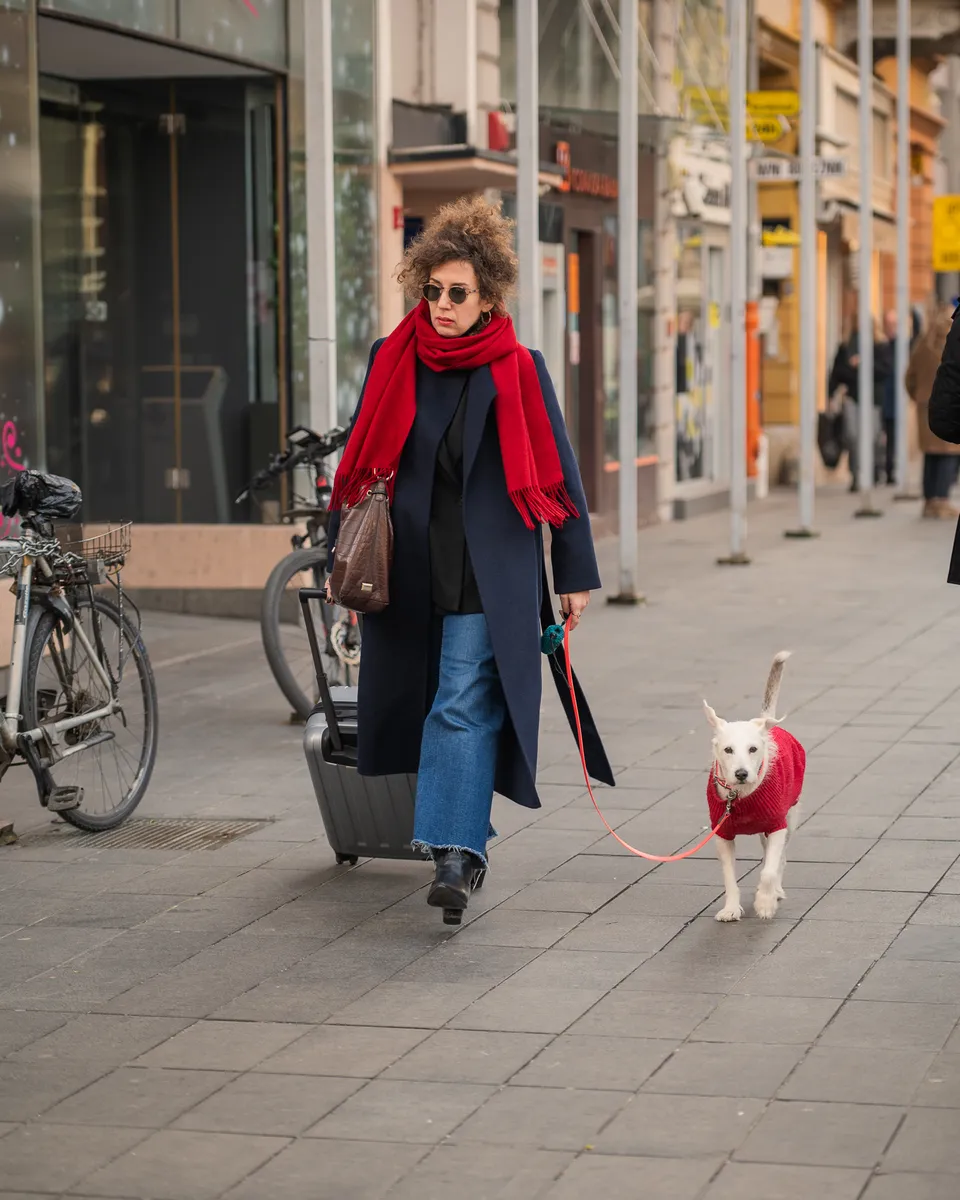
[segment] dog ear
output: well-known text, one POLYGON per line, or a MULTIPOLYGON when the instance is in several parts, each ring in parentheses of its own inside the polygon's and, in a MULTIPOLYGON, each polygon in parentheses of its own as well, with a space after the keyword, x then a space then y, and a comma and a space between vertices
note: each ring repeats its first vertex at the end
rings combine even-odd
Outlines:
POLYGON ((722 719, 718 717, 716 713, 710 705, 704 699, 703 704, 707 720, 711 727, 718 730, 726 724, 722 719))
POLYGON ((752 722, 760 731, 765 732, 781 723, 782 719, 771 716, 761 717, 752 719, 752 722))

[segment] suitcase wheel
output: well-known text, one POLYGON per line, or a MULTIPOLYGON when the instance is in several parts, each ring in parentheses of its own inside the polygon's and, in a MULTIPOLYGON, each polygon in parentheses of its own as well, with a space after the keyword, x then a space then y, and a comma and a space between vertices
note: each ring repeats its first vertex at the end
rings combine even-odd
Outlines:
POLYGON ((358 856, 354 855, 345 855, 340 853, 336 853, 336 861, 337 865, 342 865, 347 864, 351 866, 357 865, 358 861, 358 856))

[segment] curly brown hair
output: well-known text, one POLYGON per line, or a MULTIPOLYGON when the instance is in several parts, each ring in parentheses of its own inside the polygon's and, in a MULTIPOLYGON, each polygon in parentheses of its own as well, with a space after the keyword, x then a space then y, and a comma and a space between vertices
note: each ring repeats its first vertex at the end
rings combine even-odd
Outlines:
POLYGON ((417 300, 435 268, 447 262, 466 261, 474 267, 482 300, 493 303, 495 311, 502 314, 506 311, 506 300, 516 285, 518 271, 513 239, 514 222, 503 216, 500 205, 491 205, 479 196, 466 196, 441 207, 407 249, 398 271, 398 279, 410 300, 417 300))

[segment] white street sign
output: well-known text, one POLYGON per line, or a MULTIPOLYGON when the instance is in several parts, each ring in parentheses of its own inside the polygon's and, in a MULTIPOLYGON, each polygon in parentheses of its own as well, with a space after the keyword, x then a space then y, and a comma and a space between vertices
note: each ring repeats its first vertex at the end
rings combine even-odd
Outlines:
MULTIPOLYGON (((802 173, 800 159, 765 157, 754 161, 755 176, 758 181, 783 181, 798 180, 802 173)), ((832 179, 845 177, 847 169, 847 162, 845 158, 837 157, 816 157, 813 161, 813 176, 819 179, 832 179)))

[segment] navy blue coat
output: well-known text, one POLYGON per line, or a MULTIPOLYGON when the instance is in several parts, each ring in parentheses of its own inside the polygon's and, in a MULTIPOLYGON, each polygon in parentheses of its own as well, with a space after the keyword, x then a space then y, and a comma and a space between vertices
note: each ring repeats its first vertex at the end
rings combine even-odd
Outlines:
MULTIPOLYGON (((417 772, 423 726, 437 688, 441 628, 432 608, 428 533, 434 475, 439 446, 453 412, 430 402, 430 371, 418 363, 417 412, 399 464, 391 513, 394 527, 394 557, 390 580, 390 604, 382 613, 364 617, 358 705, 358 769, 363 775, 417 772)), ((541 529, 528 530, 508 495, 493 406, 496 391, 489 367, 479 367, 470 375, 464 430, 464 524, 467 543, 488 626, 508 712, 499 752, 496 791, 526 807, 540 807, 535 784, 541 696, 541 611, 543 599, 544 555, 541 529)), ((553 532, 551 554, 556 594, 598 590, 600 581, 580 473, 542 354, 533 352, 540 383, 559 452, 567 489, 580 515, 553 532)), ((594 752, 591 772, 608 783, 614 780, 586 712, 594 752)), ((339 512, 331 516, 329 543, 333 552, 339 527, 339 512)), ((557 680, 562 699, 569 700, 565 681, 557 680)), ((366 377, 380 344, 373 345, 366 377)))

